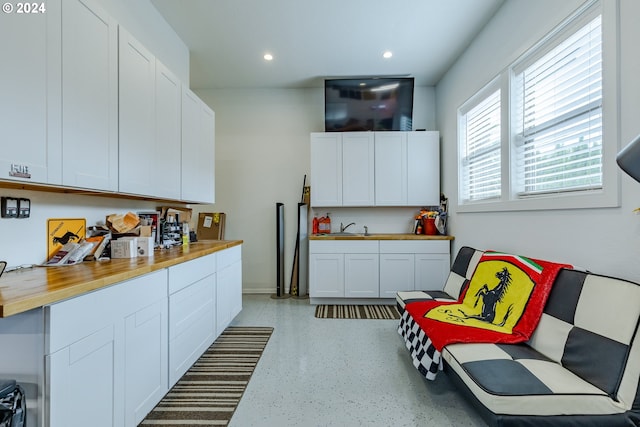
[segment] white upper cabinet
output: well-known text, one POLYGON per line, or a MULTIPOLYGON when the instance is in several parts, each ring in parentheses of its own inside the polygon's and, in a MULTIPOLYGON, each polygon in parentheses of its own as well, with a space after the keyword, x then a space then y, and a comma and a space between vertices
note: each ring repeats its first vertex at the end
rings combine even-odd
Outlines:
POLYGON ((435 131, 422 132, 347 132, 311 133, 311 204, 315 207, 348 206, 425 206, 438 205, 440 193, 439 132, 435 131))
POLYGON ((399 206, 407 204, 407 132, 380 132, 375 134, 375 204, 378 206, 399 206))
POLYGON ((310 143, 310 160, 311 190, 310 194, 312 206, 342 206, 342 133, 334 132, 329 133, 312 133, 310 143))
POLYGON ((155 57, 140 43, 120 26, 119 33, 119 191, 125 193, 148 195, 153 195, 156 187, 155 176, 155 171, 161 167, 154 161, 156 156, 155 137, 155 80, 156 76, 155 63, 155 57))
POLYGON ((117 26, 114 20, 94 3, 84 0, 54 0, 46 2, 46 12, 35 14, 4 14, 0 32, 3 40, 11 41, 3 46, 3 77, 0 83, 0 137, 6 142, 0 155, 0 178, 30 182, 111 191, 117 190, 118 121, 117 64, 117 26))
POLYGON ((342 185, 343 197, 342 206, 373 206, 375 198, 374 191, 374 134, 371 132, 344 132, 342 139, 342 172, 343 180, 342 185))
MULTIPOLYGON (((201 145, 199 150, 187 151, 183 148, 183 152, 182 159, 189 163, 191 159, 197 167, 198 173, 198 191, 194 194, 194 198, 185 199, 208 203, 215 203, 215 112, 203 102, 201 102, 200 110, 201 126, 201 145)), ((187 168, 186 177, 191 176, 187 168)), ((183 168, 183 179, 185 176, 185 171, 183 168)))
POLYGON ((421 132, 376 132, 375 137, 375 150, 376 166, 375 170, 376 206, 425 206, 438 205, 440 193, 439 176, 440 171, 439 162, 439 132, 435 131, 421 132))
MULTIPOLYGON (((37 183, 60 183, 60 175, 52 180, 48 169, 51 153, 47 148, 51 145, 60 143, 59 126, 52 126, 60 117, 59 106, 48 115, 48 102, 59 101, 60 75, 59 55, 55 57, 52 53, 59 49, 60 39, 60 8, 59 1, 51 1, 46 3, 47 13, 26 15, 18 14, 3 14, 0 26, 0 38, 3 42, 2 47, 2 77, 0 81, 0 138, 2 145, 0 152, 0 179, 6 179, 37 183)), ((61 173, 61 167, 57 166, 57 173, 61 173)), ((55 157, 60 160, 59 154, 55 157)))
POLYGON ((439 205, 440 201, 440 164, 439 131, 422 131, 420 132, 407 132, 407 205, 412 206, 430 206, 439 205))
POLYGON ((84 0, 64 0, 62 6, 62 185, 100 190, 117 191, 118 187, 118 37, 116 22, 99 7, 84 0))
POLYGON ((119 192, 179 200, 180 196, 180 169, 174 165, 181 146, 181 82, 140 43, 120 26, 119 49, 119 90, 120 94, 119 111, 119 192))
POLYGON ((156 146, 155 153, 154 176, 157 183, 152 194, 165 198, 179 200, 181 195, 181 177, 180 168, 176 167, 176 157, 181 145, 181 94, 182 86, 180 80, 163 65, 160 61, 156 60, 155 97, 155 136, 156 146), (161 167, 157 165, 171 165, 171 167, 161 167))
POLYGON ((5 43, 2 50, 3 62, 0 86, 0 137, 4 143, 0 156, 0 179, 133 195, 168 200, 213 204, 215 197, 215 114, 150 52, 99 6, 104 3, 94 0, 48 0, 43 13, 25 14, 4 14, 0 34, 5 43))
POLYGON ((215 113, 205 104, 189 89, 183 86, 182 95, 182 144, 181 167, 181 197, 183 201, 206 203, 214 203, 215 199, 215 113))
POLYGON ((372 132, 330 132, 328 133, 311 133, 311 206, 374 206, 374 141, 372 132))
POLYGON ((120 32, 119 64, 120 98, 120 151, 119 192, 200 203, 213 203, 215 186, 215 113, 207 106, 141 44, 121 27, 120 32))

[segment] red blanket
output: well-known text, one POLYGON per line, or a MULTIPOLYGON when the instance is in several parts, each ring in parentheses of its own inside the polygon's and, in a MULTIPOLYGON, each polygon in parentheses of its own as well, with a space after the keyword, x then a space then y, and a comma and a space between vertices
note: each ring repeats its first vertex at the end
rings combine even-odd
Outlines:
POLYGON ((529 339, 538 323, 555 278, 560 270, 572 266, 496 252, 485 252, 481 258, 471 279, 464 288, 458 301, 454 302, 431 301, 408 302, 405 308, 432 341, 435 348, 439 351, 448 344, 466 342, 491 343, 512 343, 523 342, 529 339))

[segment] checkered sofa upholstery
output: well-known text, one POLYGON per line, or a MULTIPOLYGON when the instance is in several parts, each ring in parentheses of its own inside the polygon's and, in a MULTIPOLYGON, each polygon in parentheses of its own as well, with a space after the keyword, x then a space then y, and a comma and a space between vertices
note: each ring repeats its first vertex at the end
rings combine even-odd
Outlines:
MULTIPOLYGON (((640 339, 638 333, 640 314, 640 285, 628 281, 577 270, 565 269, 557 277, 537 328, 529 341, 521 344, 451 344, 441 351, 445 369, 477 406, 486 421, 493 426, 640 426, 640 339)), ((462 286, 472 276, 480 252, 467 247, 461 249, 453 265, 445 293, 458 295, 462 286)), ((421 297, 416 294, 398 293, 398 307, 421 297)))

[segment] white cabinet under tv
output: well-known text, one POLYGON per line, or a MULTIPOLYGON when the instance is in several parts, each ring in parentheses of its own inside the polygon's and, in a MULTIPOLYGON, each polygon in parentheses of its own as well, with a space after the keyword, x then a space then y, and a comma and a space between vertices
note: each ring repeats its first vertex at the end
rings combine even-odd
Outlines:
POLYGON ((333 303, 344 304, 369 302, 376 304, 376 300, 393 299, 398 291, 429 290, 443 290, 450 268, 450 243, 449 239, 401 240, 350 240, 333 240, 328 236, 326 241, 322 238, 309 240, 309 291, 311 304, 333 303))
POLYGON ((310 138, 311 166, 311 203, 312 207, 397 206, 426 206, 439 204, 440 190, 439 131, 396 132, 340 132, 312 133, 310 138))

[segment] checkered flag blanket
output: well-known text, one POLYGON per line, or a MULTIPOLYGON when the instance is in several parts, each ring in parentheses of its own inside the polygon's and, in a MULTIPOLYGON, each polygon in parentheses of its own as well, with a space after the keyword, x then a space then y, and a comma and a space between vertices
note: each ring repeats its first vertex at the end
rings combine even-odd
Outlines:
POLYGON ((405 344, 411 355, 413 364, 423 376, 430 380, 434 380, 438 371, 443 369, 441 354, 434 346, 432 342, 407 311, 404 311, 402 315, 398 329, 398 333, 404 338, 405 344))

